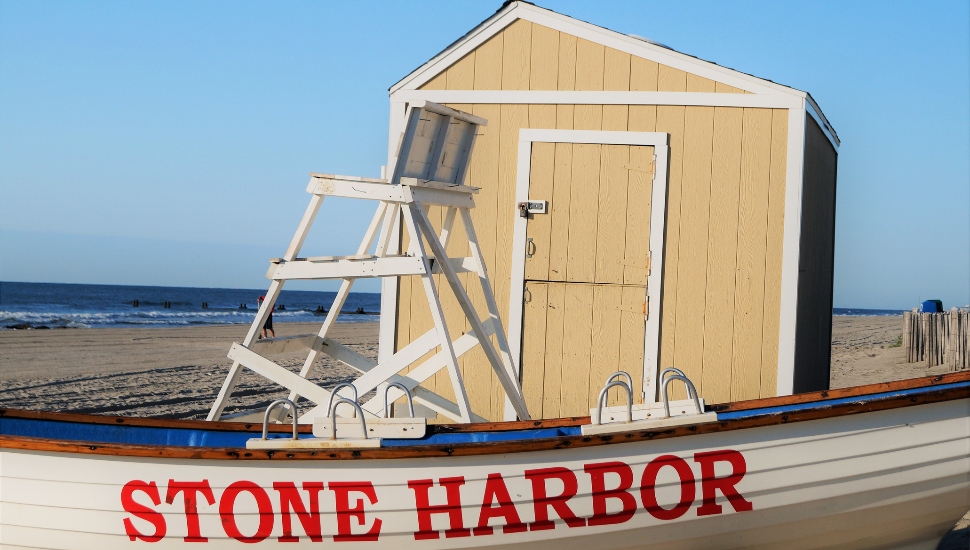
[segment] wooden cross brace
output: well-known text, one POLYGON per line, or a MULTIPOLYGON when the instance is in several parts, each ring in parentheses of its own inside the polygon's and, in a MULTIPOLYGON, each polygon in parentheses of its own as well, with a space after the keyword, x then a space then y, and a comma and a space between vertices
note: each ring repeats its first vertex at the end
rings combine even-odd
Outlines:
MULTIPOLYGON (((208 416, 208 420, 220 419, 243 366, 291 390, 289 398, 295 402, 303 395, 317 406, 300 416, 300 422, 311 423, 314 417, 329 415, 325 409, 331 393, 306 379, 322 352, 357 370, 361 374, 353 383, 359 396, 390 382, 399 382, 413 392, 414 400, 457 422, 484 421, 471 410, 457 361, 459 356, 480 345, 520 420, 530 418, 519 384, 469 211, 474 205, 474 187, 400 177, 401 184, 392 185, 383 180, 313 174, 308 190, 313 196, 284 257, 274 260, 267 276, 273 281, 244 341, 233 345, 228 355, 234 362, 208 416), (430 306, 434 328, 379 364, 327 337, 357 278, 419 275, 430 306), (316 338, 306 340, 310 351, 298 375, 257 353, 257 335, 275 304, 285 280, 290 279, 341 279, 341 286, 316 338), (299 251, 326 195, 373 199, 380 202, 355 256, 298 259, 299 251), (446 322, 434 273, 442 273, 473 330, 453 340, 446 322), (487 319, 481 320, 458 276, 459 271, 477 273, 488 310, 487 319), (457 215, 461 216, 472 256, 465 258, 449 258, 445 250, 457 215), (451 401, 418 385, 444 368, 449 372, 456 401, 451 401), (394 228, 403 225, 409 236, 409 248, 406 255, 389 255, 387 251, 394 228), (434 230, 422 204, 440 205, 448 208, 440 235, 434 230), (441 350, 405 375, 398 374, 440 345, 441 350), (377 236, 375 253, 367 253, 377 236)), ((366 412, 376 415, 383 414, 383 395, 377 395, 362 406, 366 412)), ((402 391, 392 386, 389 395, 394 401, 404 395, 402 391)), ((353 392, 346 388, 338 394, 352 398, 353 392)))

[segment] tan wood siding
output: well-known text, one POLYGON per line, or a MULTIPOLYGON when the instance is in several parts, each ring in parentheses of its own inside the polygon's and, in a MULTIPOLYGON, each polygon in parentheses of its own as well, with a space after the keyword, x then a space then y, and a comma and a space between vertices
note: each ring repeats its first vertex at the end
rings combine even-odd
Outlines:
POLYGON ((730 401, 734 320, 736 256, 738 233, 738 203, 740 192, 741 139, 743 109, 717 107, 715 113, 712 159, 712 175, 708 232, 709 232, 704 314, 705 328, 703 353, 704 371, 701 379, 705 398, 714 402, 730 401))
POLYGON ((814 119, 807 115, 806 123, 801 230, 799 257, 798 308, 796 327, 794 389, 795 393, 828 389, 831 347, 832 307, 836 183, 837 177, 837 154, 814 119))
MULTIPOLYGON (((644 59, 521 19, 514 22, 464 57, 450 66, 419 89, 535 90, 630 90, 631 82, 648 80, 652 77, 656 83, 658 67, 662 69, 660 73, 667 83, 676 86, 676 81, 681 81, 687 90, 688 73, 644 59), (474 84, 461 87, 452 87, 446 83, 453 78, 467 78, 469 65, 474 69, 474 84), (477 53, 486 52, 485 59, 468 63, 477 53), (543 75, 536 80, 532 79, 533 74, 543 75), (576 71, 576 65, 584 67, 582 71, 576 71), (557 50, 559 59, 550 54, 557 50), (623 75, 628 75, 625 87, 623 75)), ((750 93, 743 90, 702 77, 690 73, 691 91, 725 93, 750 93)), ((676 91, 654 86, 638 90, 676 91)))
POLYGON ((742 150, 736 270, 732 380, 732 397, 736 395, 739 400, 757 398, 760 393, 761 348, 763 322, 768 199, 772 111, 765 109, 745 109, 743 114, 742 150))
MULTIPOLYGON (((711 182, 714 121, 714 107, 701 107, 687 109, 685 114, 683 166, 683 180, 681 196, 681 228, 678 248, 676 309, 677 313, 673 365, 678 365, 688 376, 702 395, 706 395, 703 385, 704 314, 705 288, 706 284, 711 182)), ((674 394, 678 399, 686 397, 682 385, 676 385, 674 394)))
MULTIPOLYGON (((671 163, 669 183, 661 355, 661 365, 683 365, 708 401, 719 402, 773 394, 777 376, 777 349, 787 133, 787 110, 660 106, 660 119, 654 129, 671 133, 671 163)), ((615 235, 615 218, 606 219, 603 230, 591 221, 576 225, 569 220, 599 218, 590 208, 618 209, 626 201, 629 220, 647 225, 649 202, 641 186, 631 185, 632 178, 644 176, 630 169, 622 177, 615 169, 579 159, 583 178, 592 184, 576 197, 565 187, 551 189, 548 231, 528 235, 536 241, 549 281, 591 282, 598 272, 616 282, 638 284, 643 272, 625 264, 621 272, 612 262, 643 256, 646 242, 615 235), (557 239, 545 247, 538 246, 551 235, 577 235, 577 239, 557 239), (612 192, 625 179, 627 196, 612 192)), ((517 143, 517 129, 553 121, 549 106, 522 106, 517 118, 501 116, 480 135, 469 175, 470 184, 482 187, 473 212, 503 319, 510 294, 509 279, 514 187, 515 155, 507 154, 517 143), (545 122, 532 123, 533 116, 545 122)), ((461 360, 475 412, 487 418, 500 419, 503 409, 497 380, 488 369, 480 350, 473 350, 461 360), (486 404, 480 393, 486 387, 492 395, 486 404)), ((405 279, 400 286, 399 348, 432 327, 423 290, 405 279), (408 327, 410 311, 414 311, 414 326, 408 327)), ((560 178, 572 177, 573 154, 592 158, 601 145, 538 144, 534 168, 560 178)), ((502 106, 476 105, 470 109, 480 116, 500 115, 502 106)), ((651 162, 633 147, 626 165, 643 166, 651 162)), ((542 198, 544 184, 540 176, 531 197, 542 198)), ((480 311, 485 310, 479 290, 471 293, 480 311)), ((463 321, 451 328, 456 334, 469 330, 463 321)), ((623 233, 643 231, 628 223, 623 233)), ((431 388, 447 393, 447 383, 431 388)), ((460 227, 452 238, 462 239, 460 227)))
MULTIPOLYGON (((533 216, 528 222, 526 237, 532 240, 525 263, 526 283, 521 364, 523 387, 527 402, 535 405, 534 416, 547 418, 565 414, 581 414, 592 406, 606 377, 618 370, 630 371, 636 388, 642 386, 644 330, 644 306, 649 225, 636 218, 643 215, 649 219, 649 205, 630 204, 627 197, 650 197, 649 160, 653 158, 653 148, 638 146, 534 143, 531 156, 530 198, 550 200, 550 214, 533 216), (550 250, 567 251, 566 278, 549 269, 550 250), (590 342, 582 358, 574 341, 561 345, 543 341, 548 328, 557 332, 551 339, 579 337, 580 348, 590 342), (628 261, 633 263, 638 276, 632 278, 638 287, 624 286, 624 265, 628 261), (587 290, 592 289, 591 309, 581 315, 578 304, 586 304, 587 290), (628 238, 642 244, 632 248, 639 256, 625 257, 628 238), (567 322, 580 325, 560 327, 561 314, 558 307, 566 307, 567 322), (582 209, 560 207, 559 197, 566 197, 569 205, 583 204, 582 209), (565 305, 559 306, 557 280, 566 283, 561 292, 565 305), (590 322, 591 337, 582 329, 590 322), (631 158, 638 159, 640 164, 631 167, 631 158)), ((618 389, 610 396, 613 403, 621 402, 618 389)), ((636 402, 642 402, 642 395, 637 391, 636 402)))
MULTIPOLYGON (((481 189, 472 212, 503 322, 507 324, 509 296, 522 290, 509 287, 518 135, 520 128, 593 129, 669 132, 670 157, 660 353, 662 365, 686 369, 707 401, 718 402, 775 395, 787 141, 788 110, 719 107, 560 105, 452 105, 490 121, 477 140, 467 182, 481 189)), ((588 283, 599 277, 622 284, 645 284, 645 271, 628 263, 645 256, 647 242, 629 236, 649 232, 650 193, 642 183, 653 157, 651 148, 620 148, 562 143, 535 145, 531 198, 549 200, 548 227, 528 229, 537 246, 537 260, 527 264, 527 278, 557 282, 588 283), (569 185, 551 185, 573 177, 576 165, 589 186, 574 195, 569 185), (623 209, 628 213, 625 227, 598 212, 623 209), (591 160, 604 151, 611 160, 603 167, 591 160)), ((624 89, 739 93, 735 89, 521 20, 476 49, 428 84, 451 89, 624 89)), ((581 366, 577 347, 589 338, 585 353, 630 365, 630 340, 638 338, 642 362, 642 322, 637 336, 627 315, 601 315, 577 325, 571 317, 580 308, 619 300, 625 308, 636 304, 636 289, 624 288, 616 295, 567 289, 570 285, 548 284, 525 310, 523 347, 544 337, 541 380, 535 371, 524 373, 523 383, 543 390, 526 396, 534 415, 545 417, 580 413, 603 382, 598 366, 581 366), (594 342, 593 335, 618 322, 620 342, 594 342), (562 383, 565 376, 586 380, 573 394, 562 383), (534 324, 544 301, 543 327, 534 324)), ((499 385, 477 347, 460 360, 474 412, 493 421, 502 419, 504 408, 499 385)), ((402 278, 399 293, 397 345, 399 349, 432 327, 421 283, 402 278)), ((460 316, 447 313, 450 329, 456 337, 470 329, 460 316)), ((487 311, 474 280, 463 275, 479 312, 487 311)), ((445 374, 424 385, 447 395, 451 389, 445 374)), ((458 256, 464 235, 459 223, 448 247, 458 256)), ((441 224, 440 211, 431 220, 441 224)), ((448 302, 446 312, 457 307, 448 302)))
POLYGON ((526 280, 561 281, 603 284, 646 284, 652 167, 653 148, 640 146, 535 143, 532 148, 529 198, 549 201, 549 213, 542 215, 533 215, 527 224, 526 238, 531 240, 525 265, 526 280), (572 208, 575 203, 584 203, 584 208, 572 208), (566 275, 562 277, 561 266, 565 266, 566 275), (631 159, 639 163, 632 166, 631 159))
MULTIPOLYGON (((524 308, 523 355, 523 391, 531 414, 536 418, 551 418, 586 415, 591 407, 595 407, 596 399, 605 380, 623 364, 643 365, 643 317, 623 310, 630 302, 643 304, 643 288, 588 284, 529 281, 526 285, 529 299, 524 308)), ((609 405, 625 404, 626 398, 613 389, 609 398, 609 405)), ((630 369, 636 388, 642 383, 642 376, 637 370, 630 369)), ((635 392, 635 402, 642 403, 642 397, 635 392)))

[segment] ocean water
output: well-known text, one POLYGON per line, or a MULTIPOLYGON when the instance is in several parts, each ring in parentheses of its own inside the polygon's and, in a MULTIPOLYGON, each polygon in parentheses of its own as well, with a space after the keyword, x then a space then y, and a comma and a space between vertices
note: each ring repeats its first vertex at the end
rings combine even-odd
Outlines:
POLYGON ((885 309, 873 309, 851 308, 833 308, 833 316, 901 316, 904 312, 904 310, 885 309))
MULTIPOLYGON (((265 289, 230 289, 7 282, 0 282, 0 330, 15 328, 155 327, 252 323, 257 309, 257 298, 266 293, 265 289), (207 310, 202 307, 203 301, 208 304, 207 310), (133 300, 138 300, 138 307, 133 306, 133 300)), ((336 292, 298 291, 283 290, 273 315, 275 322, 322 322, 325 314, 317 312, 318 306, 329 310, 336 292)), ((380 293, 351 293, 338 320, 342 322, 378 321, 380 305, 380 293), (360 307, 365 314, 357 314, 360 307)))

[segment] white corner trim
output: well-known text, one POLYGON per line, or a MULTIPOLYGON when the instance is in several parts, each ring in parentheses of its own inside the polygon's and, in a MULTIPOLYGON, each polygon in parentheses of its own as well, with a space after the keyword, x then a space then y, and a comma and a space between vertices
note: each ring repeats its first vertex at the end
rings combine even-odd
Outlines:
POLYGON ((783 246, 778 358, 776 396, 782 396, 793 394, 799 272, 802 202, 803 194, 805 132, 806 110, 804 106, 800 109, 789 109, 788 138, 783 246))
MULTIPOLYGON (((519 135, 515 203, 529 200, 532 144, 536 142, 557 143, 590 143, 653 146, 656 158, 654 179, 652 187, 650 235, 651 269, 647 283, 648 313, 645 325, 643 379, 642 391, 651 399, 655 396, 659 371, 659 337, 660 333, 667 190, 669 169, 669 134, 656 132, 592 131, 581 130, 521 129, 519 135)), ((510 277, 510 292, 508 329, 510 353, 516 359, 521 358, 524 294, 513 290, 524 288, 526 251, 527 219, 516 215, 513 227, 512 257, 510 277)), ((515 420, 515 414, 507 401, 505 415, 506 420, 515 420)), ((513 362, 521 369, 521 360, 513 362)))
POLYGON ((610 105, 670 105, 769 108, 801 108, 805 99, 788 96, 724 93, 686 92, 600 91, 496 90, 401 90, 391 95, 391 102, 410 102, 422 100, 443 104, 569 104, 574 105, 587 104, 610 105))

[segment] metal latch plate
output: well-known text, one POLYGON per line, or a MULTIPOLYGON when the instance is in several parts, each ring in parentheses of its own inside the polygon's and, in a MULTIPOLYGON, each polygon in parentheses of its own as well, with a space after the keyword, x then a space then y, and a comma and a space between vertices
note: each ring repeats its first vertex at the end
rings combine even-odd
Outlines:
POLYGON ((535 214, 547 214, 548 201, 543 200, 539 201, 530 200, 518 204, 517 206, 520 211, 523 210, 528 213, 535 214))

